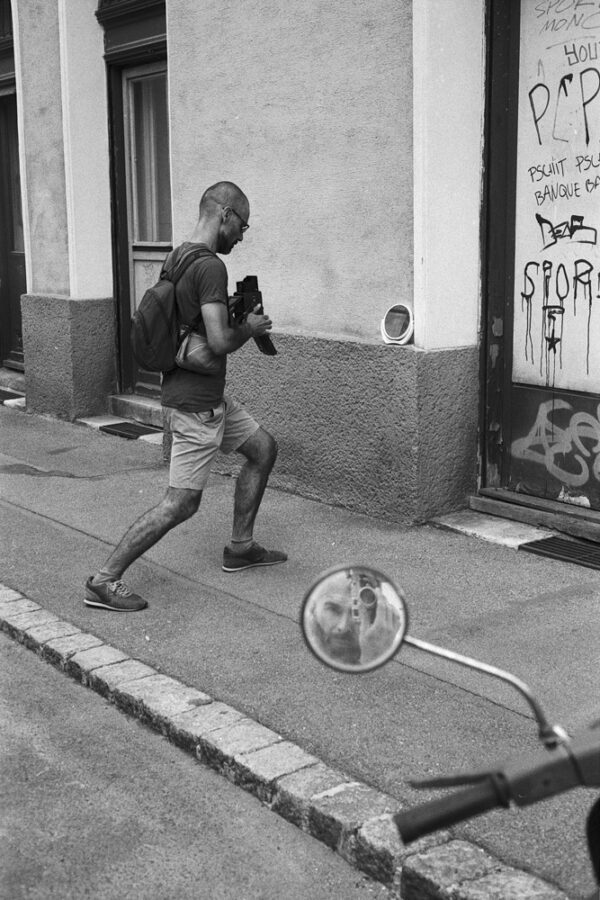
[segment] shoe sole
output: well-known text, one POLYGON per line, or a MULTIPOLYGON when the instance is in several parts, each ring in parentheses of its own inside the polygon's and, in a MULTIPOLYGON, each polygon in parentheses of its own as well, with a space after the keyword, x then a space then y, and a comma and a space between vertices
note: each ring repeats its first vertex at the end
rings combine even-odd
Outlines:
POLYGON ((147 605, 139 607, 118 607, 106 604, 98 600, 93 600, 86 597, 84 600, 84 604, 88 606, 104 609, 109 611, 124 612, 140 611, 148 607, 147 605))
POLYGON ((264 562, 256 562, 248 563, 237 566, 226 566, 224 563, 222 566, 222 570, 226 572, 235 572, 244 570, 249 568, 271 566, 287 562, 287 560, 274 560, 276 561, 264 562))

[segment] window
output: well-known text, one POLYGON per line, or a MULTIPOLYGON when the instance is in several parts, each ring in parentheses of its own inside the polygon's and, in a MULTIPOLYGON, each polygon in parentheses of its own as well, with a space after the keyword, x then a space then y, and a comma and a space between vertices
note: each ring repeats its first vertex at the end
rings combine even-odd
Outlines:
POLYGON ((153 66, 151 71, 135 69, 126 71, 124 80, 127 157, 129 163, 130 209, 131 236, 133 244, 170 243, 172 230, 167 99, 167 70, 157 71, 153 66))

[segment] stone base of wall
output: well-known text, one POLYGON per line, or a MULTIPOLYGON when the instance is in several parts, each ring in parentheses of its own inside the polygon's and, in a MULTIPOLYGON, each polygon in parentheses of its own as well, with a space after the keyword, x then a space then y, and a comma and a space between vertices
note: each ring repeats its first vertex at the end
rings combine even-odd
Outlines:
MULTIPOLYGON (((275 334, 278 357, 264 357, 252 343, 228 360, 228 388, 279 441, 279 457, 269 484, 285 490, 399 523, 416 523, 465 505, 467 495, 476 489, 479 394, 479 355, 477 347, 427 352, 407 346, 376 345, 275 334)), ((233 474, 240 468, 236 458, 219 457, 215 471, 233 474)))
POLYGON ((28 294, 21 297, 24 353, 27 389, 27 407, 31 412, 48 414, 71 420, 81 416, 102 414, 107 411, 108 396, 116 390, 115 333, 114 299, 110 298, 76 299, 63 296, 28 294))

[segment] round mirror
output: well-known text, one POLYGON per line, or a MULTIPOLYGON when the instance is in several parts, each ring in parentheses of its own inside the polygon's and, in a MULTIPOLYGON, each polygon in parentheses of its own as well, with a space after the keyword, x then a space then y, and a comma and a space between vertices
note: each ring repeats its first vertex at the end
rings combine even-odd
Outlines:
POLYGON ((301 610, 301 626, 307 645, 320 661, 339 671, 350 672, 365 672, 380 667, 393 656, 401 645, 408 626, 407 610, 403 594, 383 574, 369 567, 354 566, 331 569, 322 574, 306 593, 301 610))
POLYGON ((407 343, 412 338, 413 332, 413 316, 410 307, 401 304, 397 304, 389 308, 381 323, 381 332, 383 339, 386 343, 403 344, 407 343))

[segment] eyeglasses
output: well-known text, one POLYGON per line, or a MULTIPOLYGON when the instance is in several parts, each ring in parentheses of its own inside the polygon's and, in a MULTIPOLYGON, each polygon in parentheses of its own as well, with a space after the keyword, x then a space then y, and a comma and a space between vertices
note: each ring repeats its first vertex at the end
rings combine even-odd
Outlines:
POLYGON ((249 228, 250 227, 249 223, 244 220, 236 210, 232 207, 224 207, 231 209, 231 210, 238 218, 242 224, 242 228, 241 229, 242 232, 246 232, 249 228))

